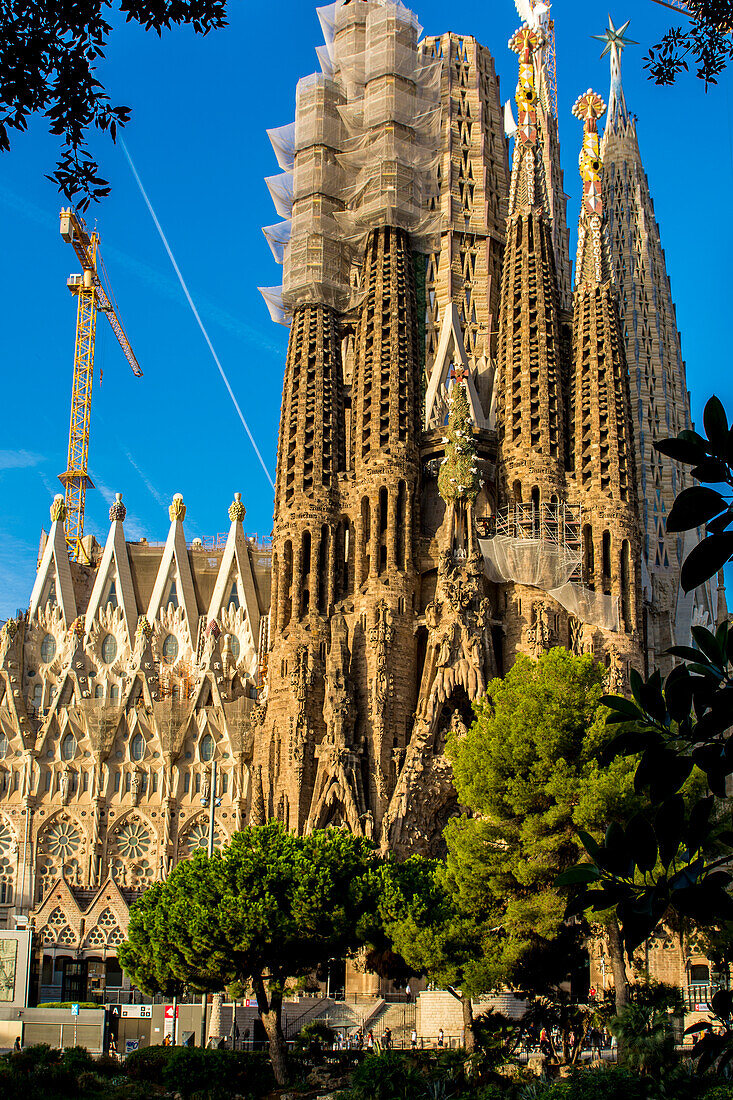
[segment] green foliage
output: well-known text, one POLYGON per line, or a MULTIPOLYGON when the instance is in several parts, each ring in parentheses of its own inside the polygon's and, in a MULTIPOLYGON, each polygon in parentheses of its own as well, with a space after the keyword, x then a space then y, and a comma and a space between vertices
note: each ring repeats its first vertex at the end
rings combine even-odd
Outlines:
POLYGON ((172 1091, 177 1092, 186 1100, 194 1093, 204 1092, 213 1099, 231 1094, 231 1081, 228 1060, 209 1056, 215 1056, 223 1052, 204 1050, 200 1048, 174 1047, 162 1070, 162 1083, 172 1091))
POLYGON ((76 1077, 85 1072, 94 1072, 96 1068, 95 1060, 85 1047, 77 1046, 64 1049, 61 1061, 62 1066, 76 1077))
POLYGON ((142 1047, 132 1052, 126 1056, 124 1066, 127 1077, 135 1081, 159 1081, 168 1058, 168 1052, 174 1048, 159 1045, 155 1045, 147 1047, 142 1047))
MULTIPOLYGON (((10 150, 10 131, 26 131, 32 115, 39 113, 47 118, 50 132, 62 139, 62 152, 54 173, 49 177, 78 209, 83 210, 91 200, 106 196, 110 190, 106 181, 98 176, 98 166, 85 146, 89 130, 108 131, 115 140, 117 127, 125 126, 131 112, 127 106, 113 106, 97 75, 97 61, 104 56, 112 26, 104 17, 112 4, 98 0, 78 0, 74 3, 59 3, 54 0, 10 0, 0 5, 0 151, 10 150)), ((189 25, 199 34, 226 25, 226 0, 124 0, 114 5, 122 17, 158 34, 174 25, 189 25)))
POLYGON ((294 1042, 294 1051, 299 1052, 307 1052, 312 1055, 320 1053, 324 1048, 332 1046, 336 1034, 334 1030, 323 1021, 317 1020, 306 1025, 297 1035, 294 1042))
POLYGON ((452 819, 445 832, 449 855, 445 865, 415 856, 400 865, 389 861, 383 868, 379 911, 383 927, 394 948, 412 968, 426 974, 437 984, 472 997, 503 983, 547 991, 566 978, 572 960, 578 957, 584 929, 578 924, 564 926, 565 899, 554 884, 559 872, 571 866, 582 850, 578 830, 597 829, 608 815, 621 816, 642 803, 633 786, 634 761, 622 758, 605 767, 600 760, 614 733, 605 727, 602 703, 604 670, 589 657, 575 657, 563 649, 553 649, 536 662, 521 656, 504 679, 491 682, 486 698, 476 705, 477 719, 469 732, 448 742, 460 802, 476 815, 452 819))
POLYGON ((72 1004, 78 1003, 78 1007, 81 1009, 94 1009, 98 1010, 102 1007, 99 1002, 73 1002, 67 1001, 65 1002, 45 1002, 36 1006, 40 1008, 57 1009, 65 1009, 69 1010, 72 1008, 72 1004))
POLYGON ((648 1094, 644 1083, 638 1075, 625 1068, 608 1067, 594 1068, 577 1069, 568 1080, 551 1084, 538 1084, 531 1091, 526 1088, 518 1093, 518 1100, 647 1100, 648 1094))
POLYGON ((673 1064, 675 1056, 674 1037, 669 1013, 665 1008, 638 1001, 629 1004, 615 1017, 610 1021, 610 1030, 619 1040, 619 1045, 623 1044, 624 1062, 629 1069, 647 1075, 653 1074, 658 1075, 673 1064))
POLYGON ((733 42, 731 38, 731 28, 733 24, 733 2, 729 0, 686 0, 687 16, 683 26, 672 27, 644 58, 644 64, 653 80, 660 85, 668 85, 674 83, 680 73, 690 69, 688 58, 692 60, 698 78, 704 80, 705 84, 716 84, 718 77, 733 56, 733 42))
MULTIPOLYGON (((703 415, 705 437, 692 430, 684 430, 677 437, 655 443, 658 451, 685 465, 691 465, 691 475, 700 482, 724 485, 729 493, 725 497, 717 490, 703 484, 694 485, 678 494, 667 521, 667 532, 687 531, 705 525, 705 535, 687 556, 682 568, 681 581, 683 589, 688 592, 716 574, 733 556, 733 532, 728 530, 733 523, 733 503, 730 492, 733 488, 733 437, 723 405, 714 395, 707 403, 703 415)), ((730 15, 729 26, 733 24, 733 5, 728 1, 730 15)))
POLYGON ((618 758, 641 754, 634 780, 637 789, 648 793, 649 810, 629 817, 624 828, 618 821, 609 824, 602 845, 585 833, 582 838, 592 863, 580 865, 558 881, 573 888, 567 916, 589 909, 600 911, 615 905, 629 954, 648 937, 669 909, 703 927, 720 926, 733 919, 733 903, 728 888, 732 880, 726 868, 733 843, 733 832, 722 827, 716 799, 726 797, 726 779, 733 771, 728 733, 733 695, 733 628, 726 622, 714 633, 699 627, 693 628, 694 647, 676 646, 669 651, 681 661, 664 680, 657 670, 645 683, 636 671, 631 673, 632 700, 610 695, 602 700, 609 709, 608 727, 621 729, 608 748, 608 755, 618 758), (713 795, 695 798, 695 769, 702 773, 713 795))
MULTIPOLYGON (((74 1096, 77 1090, 76 1075, 63 1061, 63 1052, 44 1043, 23 1048, 20 1052, 4 1055, 0 1060, 9 1070, 8 1094, 12 1095, 13 1091, 24 1098, 36 1096, 52 1097, 59 1096, 74 1096)), ((7 1094, 3 1091, 3 1100, 7 1094)))
POLYGON ((552 974, 552 961, 566 967, 557 953, 544 951, 561 932, 565 901, 554 883, 558 874, 576 861, 580 851, 579 830, 597 829, 608 817, 622 817, 641 802, 633 787, 633 763, 623 758, 604 766, 601 755, 613 736, 605 727, 602 701, 604 670, 589 656, 577 657, 558 647, 535 661, 520 656, 504 679, 490 682, 485 699, 476 705, 476 721, 466 736, 452 738, 447 745, 460 802, 475 814, 453 819, 446 830, 448 849, 446 881, 464 913, 488 917, 491 928, 499 930, 486 977, 515 983, 523 978, 522 964, 530 960, 535 983, 544 971, 548 987, 566 974, 552 974))
POLYGON ((176 980, 199 990, 218 990, 236 980, 247 984, 266 975, 282 989, 287 979, 307 974, 325 959, 350 953, 361 945, 360 924, 372 910, 376 881, 376 858, 368 841, 337 830, 321 830, 299 838, 277 822, 236 833, 228 847, 210 858, 203 854, 179 863, 166 881, 151 887, 131 909, 127 940, 117 950, 121 964, 138 987, 155 993, 176 980))
POLYGON ((258 1052, 234 1052, 226 1050, 203 1050, 199 1048, 153 1046, 130 1053, 125 1062, 125 1072, 128 1078, 139 1083, 162 1083, 169 1089, 186 1097, 202 1091, 213 1098, 240 1095, 248 1098, 258 1098, 267 1094, 273 1086, 272 1071, 265 1056, 258 1052))
POLYGON ((369 928, 373 927, 379 878, 373 846, 367 840, 332 828, 299 837, 276 822, 237 833, 226 848, 209 857, 202 853, 179 863, 165 882, 153 885, 131 909, 127 938, 118 949, 118 959, 136 986, 148 992, 173 991, 177 985, 215 992, 236 982, 254 988, 260 1014, 268 1034, 274 1071, 282 1085, 286 1081, 285 1048, 280 1019, 282 998, 289 979, 304 977, 330 958, 347 956, 363 944, 369 928))
POLYGON ((425 1078, 417 1071, 412 1063, 397 1051, 387 1051, 380 1054, 369 1054, 359 1065, 354 1072, 347 1100, 421 1100, 428 1095, 425 1078))
POLYGON ((466 384, 462 379, 457 379, 451 391, 449 401, 449 416, 445 441, 446 445, 446 452, 439 472, 438 483, 440 494, 447 503, 466 501, 474 502, 482 485, 473 433, 473 427, 466 390, 466 384))

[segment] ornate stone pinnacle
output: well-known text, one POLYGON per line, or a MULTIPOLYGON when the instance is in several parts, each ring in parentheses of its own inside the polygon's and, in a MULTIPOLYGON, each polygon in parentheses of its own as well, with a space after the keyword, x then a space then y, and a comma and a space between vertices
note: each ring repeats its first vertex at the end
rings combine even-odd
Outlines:
POLYGON ((66 509, 63 495, 57 493, 52 503, 50 511, 51 520, 54 522, 58 521, 63 523, 66 518, 66 509))
POLYGON ((241 502, 241 493, 237 492, 234 496, 234 500, 228 510, 229 517, 231 522, 241 522, 244 520, 246 513, 246 508, 241 502))
POLYGON ((182 494, 179 493, 174 495, 171 505, 169 507, 169 515, 171 522, 178 520, 182 522, 185 518, 186 512, 186 507, 183 500, 182 494))
POLYGON ((518 28, 509 41, 508 45, 510 50, 520 55, 523 61, 528 61, 533 53, 542 45, 542 37, 537 31, 530 28, 527 24, 523 24, 522 27, 518 28))
POLYGON ((578 98, 572 109, 573 115, 584 123, 588 129, 594 129, 598 119, 606 112, 606 104, 602 97, 589 89, 578 98))
POLYGON ((109 513, 110 522, 119 521, 124 521, 126 514, 126 508, 122 501, 122 494, 118 493, 115 496, 115 501, 110 508, 109 513))

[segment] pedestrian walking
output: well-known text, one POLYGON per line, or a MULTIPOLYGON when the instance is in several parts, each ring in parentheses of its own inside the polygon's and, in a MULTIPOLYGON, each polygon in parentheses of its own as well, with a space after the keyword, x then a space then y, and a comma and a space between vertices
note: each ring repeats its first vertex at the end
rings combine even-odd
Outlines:
POLYGON ((411 988, 409 984, 409 982, 406 986, 406 990, 405 990, 408 1002, 412 1001, 411 1000, 411 988))
POLYGON ((392 1046, 392 1034, 390 1028, 386 1028, 383 1034, 383 1045, 385 1050, 390 1050, 392 1046))
POLYGON ((417 1047, 417 1032, 415 1027, 413 1027, 411 1033, 411 1047, 414 1051, 417 1047))
POLYGON ((438 1049, 442 1049, 444 1046, 444 1029, 440 1026, 438 1034, 437 1043, 438 1049))
POLYGON ((367 1037, 367 1049, 369 1052, 373 1052, 374 1046, 374 1039, 372 1031, 370 1030, 367 1037))
POLYGON ((19 1036, 17 1036, 14 1042, 13 1049, 13 1053, 17 1053, 21 1052, 21 1041, 19 1036))

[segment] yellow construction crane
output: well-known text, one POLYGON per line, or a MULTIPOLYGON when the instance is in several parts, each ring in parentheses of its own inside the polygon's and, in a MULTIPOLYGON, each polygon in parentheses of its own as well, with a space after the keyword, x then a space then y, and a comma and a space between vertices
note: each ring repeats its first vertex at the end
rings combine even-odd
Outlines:
POLYGON ((66 521, 66 539, 69 552, 73 560, 86 562, 88 558, 82 545, 86 490, 92 483, 88 473, 88 457, 97 311, 105 313, 115 335, 135 375, 142 376, 142 372, 111 301, 112 295, 99 248, 99 233, 95 230, 90 233, 82 218, 70 208, 60 211, 60 231, 64 240, 72 245, 82 267, 82 274, 69 276, 67 286, 78 299, 67 470, 59 477, 65 489, 66 521), (108 287, 103 284, 100 272, 105 278, 108 287))

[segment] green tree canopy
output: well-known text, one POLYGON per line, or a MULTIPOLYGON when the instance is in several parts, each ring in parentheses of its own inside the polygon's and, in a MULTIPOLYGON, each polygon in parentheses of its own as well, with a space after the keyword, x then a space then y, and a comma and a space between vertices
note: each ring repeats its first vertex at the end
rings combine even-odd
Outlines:
POLYGON ((285 1046, 281 1023, 282 998, 288 980, 308 975, 329 958, 346 956, 359 948, 373 919, 378 880, 376 855, 368 841, 337 830, 321 830, 304 837, 295 836, 277 822, 236 833, 230 845, 210 858, 200 853, 179 863, 166 881, 152 888, 131 908, 127 939, 118 950, 119 961, 136 986, 148 992, 165 990, 178 981, 194 989, 215 991, 237 982, 254 990, 260 1015, 269 1039, 273 1069, 279 1084, 287 1081, 285 1046))
MULTIPOLYGON (((453 736, 448 746, 460 801, 468 812, 450 822, 445 832, 448 850, 445 864, 415 857, 402 865, 387 864, 379 908, 385 931, 407 963, 450 991, 462 1001, 467 1043, 472 1043, 471 999, 503 984, 545 992, 563 980, 579 955, 583 932, 581 925, 564 923, 565 899, 554 883, 559 873, 575 863, 582 849, 577 830, 592 830, 640 805, 633 789, 634 761, 617 759, 609 766, 601 763, 601 754, 611 737, 604 724, 605 712, 602 703, 604 671, 590 656, 575 657, 564 649, 554 649, 536 661, 521 656, 504 679, 491 681, 485 698, 475 705, 477 719, 468 734, 453 736)), ((615 963, 614 978, 621 1002, 626 992, 626 973, 617 925, 611 920, 609 943, 615 963)))
MULTIPOLYGON (((502 982, 525 982, 527 960, 535 970, 544 955, 546 969, 553 955, 552 945, 563 929, 565 899, 554 883, 559 873, 573 865, 582 849, 578 830, 593 831, 639 808, 640 800, 633 787, 634 762, 623 758, 607 764, 600 759, 610 739, 601 702, 605 671, 590 655, 576 656, 562 648, 554 648, 535 661, 521 655, 504 679, 491 681, 485 699, 475 705, 477 720, 465 736, 450 739, 448 749, 459 799, 469 812, 451 821, 446 830, 448 853, 445 877, 462 911, 481 919, 489 912, 498 943, 494 953, 494 968, 502 982)), ((609 917, 608 937, 617 995, 622 1003, 626 990, 626 975, 617 924, 609 917)))

